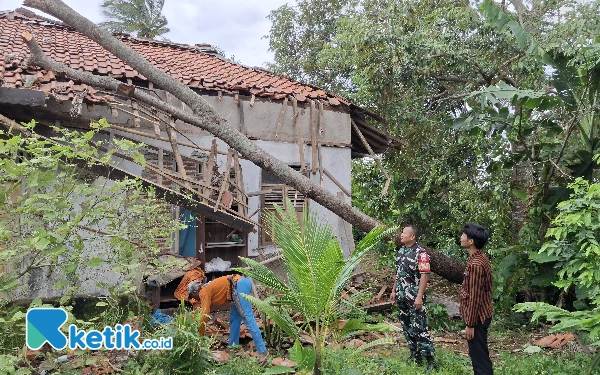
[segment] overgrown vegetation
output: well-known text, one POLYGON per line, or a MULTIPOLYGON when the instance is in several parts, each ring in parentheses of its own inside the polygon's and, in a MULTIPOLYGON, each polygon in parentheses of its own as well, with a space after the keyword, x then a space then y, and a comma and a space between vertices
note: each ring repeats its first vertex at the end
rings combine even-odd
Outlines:
MULTIPOLYGON (((383 176, 371 158, 353 161, 353 204, 366 213, 390 225, 415 223, 424 229, 423 242, 457 259, 466 255, 455 243, 462 225, 470 220, 491 228, 493 235, 487 248, 495 270, 496 327, 510 329, 527 323, 514 317, 513 307, 533 318, 537 324, 555 323, 551 331, 577 331, 584 345, 600 346, 600 244, 598 160, 600 141, 600 29, 598 0, 507 1, 345 0, 318 1, 298 0, 295 6, 287 5, 271 12, 270 45, 276 56, 272 69, 345 96, 385 117, 387 130, 407 143, 401 150, 381 157, 392 179, 387 196, 372 187, 384 186, 383 176)), ((101 121, 86 132, 71 133, 60 130, 54 140, 25 136, 34 123, 26 124, 23 135, 0 133, 0 295, 14 299, 34 291, 52 291, 65 296, 60 302, 70 310, 69 300, 82 286, 112 294, 96 303, 97 317, 68 317, 82 327, 99 327, 150 314, 142 300, 123 306, 118 295, 133 292, 157 253, 179 224, 156 208, 156 200, 134 180, 108 183, 83 172, 81 161, 107 163, 117 151, 144 163, 134 144, 118 140, 103 154, 89 144, 97 142, 105 122, 101 121), (100 243, 104 246, 92 256, 82 251, 85 247, 100 243), (109 280, 116 274, 127 275, 116 284, 109 280)), ((281 211, 268 217, 274 240, 283 248, 291 282, 287 286, 253 260, 245 260, 252 269, 242 270, 278 293, 264 300, 251 300, 278 324, 264 331, 268 342, 277 346, 288 335, 297 339, 302 331, 309 334, 314 347, 302 347, 298 340, 286 355, 298 362, 299 373, 352 374, 422 373, 421 369, 406 364, 403 350, 370 351, 370 344, 359 351, 324 346, 356 331, 384 327, 361 322, 367 317, 339 298, 353 268, 367 251, 377 247, 385 264, 395 248, 379 242, 383 230, 364 235, 351 259, 345 262, 331 231, 306 214, 300 227, 295 213, 281 211), (303 317, 300 327, 289 316, 295 312, 303 317), (339 317, 351 318, 340 331, 339 317)), ((149 335, 174 336, 174 351, 138 354, 123 365, 123 374, 162 373, 256 374, 263 370, 254 361, 238 358, 219 365, 210 362, 211 339, 197 335, 197 317, 182 308, 171 326, 143 329, 149 335)), ((570 374, 593 373, 598 366, 600 355, 501 352, 494 360, 496 374, 570 374)), ((165 1, 104 1, 106 15, 117 20, 107 26, 153 38, 168 31, 161 10, 165 1)), ((14 365, 23 358, 24 307, 7 306, 5 298, 0 301, 0 372, 25 374, 33 369, 14 365)), ((471 374, 467 358, 440 350, 440 374, 471 374)), ((428 308, 432 329, 455 329, 440 305, 428 308)), ((287 370, 270 368, 265 373, 281 373, 287 370)), ((48 361, 63 353, 50 353, 48 361)), ((31 306, 43 306, 38 299, 31 306)))
POLYGON ((102 146, 100 131, 109 125, 104 120, 91 124, 91 130, 83 132, 72 132, 56 128, 58 136, 51 138, 32 136, 28 129, 36 126, 35 122, 24 124, 23 133, 12 134, 0 132, 0 265, 4 275, 0 280, 0 306, 5 306, 7 302, 33 293, 44 292, 50 295, 62 295, 61 303, 65 303, 84 288, 88 293, 105 293, 109 290, 112 295, 134 293, 145 274, 159 269, 167 270, 168 265, 159 265, 155 260, 163 245, 169 246, 170 234, 181 227, 180 223, 156 208, 159 201, 136 180, 109 181, 86 173, 84 167, 91 167, 95 164, 108 164, 115 153, 128 155, 143 163, 143 156, 137 151, 140 146, 126 140, 115 140, 113 148, 101 155, 97 148, 102 146), (95 252, 83 251, 87 248, 96 248, 95 252))
MULTIPOLYGON (((295 346, 295 357, 299 359, 301 367, 314 369, 314 374, 321 374, 322 354, 327 342, 333 342, 359 331, 377 330, 382 331, 394 331, 394 328, 386 324, 366 324, 358 318, 350 319, 341 329, 339 317, 347 302, 341 296, 359 262, 373 246, 397 229, 376 228, 364 237, 357 245, 353 253, 346 261, 337 239, 328 225, 320 223, 315 213, 309 213, 305 206, 301 222, 294 209, 284 209, 276 205, 274 214, 269 212, 265 214, 266 227, 274 241, 281 249, 286 270, 287 282, 283 281, 267 267, 252 259, 240 258, 249 268, 236 269, 260 282, 277 293, 263 301, 252 296, 245 296, 248 300, 266 314, 292 338, 299 340, 302 332, 306 332, 310 336, 313 350, 302 349, 298 340, 295 346), (297 312, 304 321, 299 327, 290 317, 297 312)), ((286 207, 295 207, 288 198, 286 207)), ((394 341, 382 339, 380 343, 389 343, 394 341)))
POLYGON ((155 352, 151 351, 143 354, 142 362, 144 367, 152 371, 156 374, 174 375, 179 374, 203 374, 209 369, 212 362, 212 353, 210 349, 213 343, 211 337, 200 335, 199 330, 202 315, 187 310, 182 301, 173 321, 169 324, 163 325, 154 331, 152 336, 156 338, 163 337, 173 337, 173 349, 162 352, 155 352))

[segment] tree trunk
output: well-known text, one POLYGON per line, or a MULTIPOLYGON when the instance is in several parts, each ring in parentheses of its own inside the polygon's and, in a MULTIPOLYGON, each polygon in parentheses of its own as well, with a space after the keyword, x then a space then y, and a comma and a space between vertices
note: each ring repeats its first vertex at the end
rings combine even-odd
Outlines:
MULTIPOLYGON (((367 232, 383 223, 366 215, 353 207, 340 198, 310 181, 309 179, 258 147, 243 134, 230 126, 202 97, 186 86, 152 65, 140 55, 105 31, 101 29, 59 0, 25 0, 24 5, 48 13, 73 27, 122 60, 145 77, 156 86, 168 91, 192 109, 195 115, 190 115, 155 98, 148 94, 108 77, 95 76, 70 69, 47 58, 39 47, 33 52, 37 44, 31 35, 23 35, 32 51, 32 63, 48 70, 63 71, 73 78, 77 78, 90 85, 96 85, 116 91, 124 86, 130 90, 131 96, 165 111, 186 122, 206 130, 222 140, 256 165, 278 177, 286 184, 295 188, 306 196, 325 207, 362 231, 367 232)), ((431 250, 432 271, 452 282, 461 283, 463 278, 464 265, 438 252, 431 250)))

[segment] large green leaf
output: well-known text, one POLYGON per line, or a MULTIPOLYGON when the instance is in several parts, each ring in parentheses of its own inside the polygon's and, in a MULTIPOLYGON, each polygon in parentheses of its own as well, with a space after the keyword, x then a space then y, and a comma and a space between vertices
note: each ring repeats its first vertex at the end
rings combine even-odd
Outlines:
MULTIPOLYGON (((288 269, 288 282, 290 286, 303 301, 303 305, 310 313, 313 319, 320 315, 322 311, 328 307, 331 291, 343 262, 343 254, 333 235, 330 227, 319 224, 316 214, 309 214, 308 210, 304 210, 301 226, 294 210, 286 210, 276 205, 276 214, 266 213, 267 224, 272 230, 272 236, 277 245, 281 247, 285 263, 288 269)), ((294 207, 288 199, 286 207, 294 207)))
POLYGON ((300 370, 305 369, 313 369, 315 364, 315 354, 314 349, 310 348, 303 347, 299 340, 296 340, 292 348, 289 349, 289 359, 294 362, 297 363, 300 370))
MULTIPOLYGON (((540 110, 545 110, 553 108, 561 103, 560 98, 543 91, 538 91, 526 89, 518 89, 500 80, 496 85, 487 87, 480 91, 476 91, 470 94, 469 97, 481 96, 484 110, 488 101, 495 105, 500 103, 500 101, 509 101, 514 105, 520 105, 525 108, 530 109, 538 108, 540 110)), ((501 113, 507 112, 507 108, 501 106, 501 110, 496 113, 492 117, 496 118, 501 113)), ((505 119, 508 117, 502 116, 499 120, 505 119)), ((459 122, 457 126, 461 126, 459 122)), ((467 126, 464 123, 462 126, 467 126)))
POLYGON ((481 6, 481 11, 491 25, 502 32, 511 32, 521 49, 531 55, 539 59, 543 64, 554 65, 554 62, 552 58, 527 31, 525 31, 519 23, 508 15, 492 0, 484 0, 481 6))
POLYGON ((288 314, 281 314, 271 303, 273 298, 269 298, 263 301, 263 300, 254 297, 246 294, 241 295, 260 310, 265 313, 285 332, 292 338, 299 338, 299 329, 293 321, 288 314))
POLYGON ((391 337, 385 337, 387 338, 383 338, 372 341, 361 346, 355 349, 358 352, 362 352, 370 349, 377 346, 386 345, 393 345, 396 343, 396 339, 395 339, 391 337))
POLYGON ((343 327, 340 331, 340 340, 362 331, 379 332, 397 332, 398 328, 390 324, 386 323, 381 323, 373 324, 365 323, 362 319, 354 318, 346 322, 343 327))

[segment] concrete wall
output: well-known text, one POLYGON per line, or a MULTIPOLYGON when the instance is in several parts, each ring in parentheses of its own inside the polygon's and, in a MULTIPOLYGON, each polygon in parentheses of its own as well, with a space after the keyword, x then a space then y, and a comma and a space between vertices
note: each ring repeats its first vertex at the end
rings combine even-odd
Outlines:
MULTIPOLYGON (((203 96, 231 125, 251 138, 262 149, 289 165, 300 165, 299 151, 295 139, 296 132, 291 102, 289 102, 278 137, 275 134, 282 106, 281 102, 272 102, 257 98, 251 107, 249 98, 241 99, 239 107, 231 96, 224 96, 220 99, 215 96, 203 96)), ((349 114, 327 107, 323 114, 323 133, 318 133, 318 141, 322 143, 322 157, 323 167, 329 172, 349 191, 351 190, 350 118, 349 114)), ((81 120, 96 120, 106 118, 109 123, 153 134, 155 125, 143 119, 139 120, 124 112, 113 110, 103 105, 82 105, 81 120)), ((322 222, 331 225, 335 236, 339 239, 343 251, 347 255, 354 249, 351 226, 325 208, 310 200, 309 205, 310 210, 316 212, 322 222)), ((122 280, 122 276, 101 268, 82 275, 82 279, 88 279, 82 292, 87 293, 106 293, 95 286, 99 274, 107 284, 117 284, 122 280)), ((247 160, 240 160, 245 189, 247 193, 261 191, 261 169, 247 160)), ((34 287, 27 293, 31 297, 50 297, 57 296, 57 292, 48 286, 50 282, 47 275, 42 271, 33 275, 29 281, 34 287)), ((210 148, 214 136, 203 130, 183 123, 178 123, 178 128, 192 141, 202 147, 210 148)), ((307 142, 311 140, 310 108, 305 104, 300 107, 299 121, 301 125, 302 138, 307 142)), ((249 255, 253 256, 278 250, 277 248, 260 248, 260 232, 249 234, 248 243, 249 255)), ((128 137, 133 138, 148 144, 170 150, 171 146, 168 142, 122 133, 128 137)), ((49 103, 48 110, 62 112, 64 121, 68 121, 68 114, 71 107, 70 103, 54 103, 49 103)), ((350 199, 325 175, 322 184, 328 190, 343 197, 350 204, 350 199)), ((89 254, 108 251, 108 244, 90 240, 88 248, 95 250, 89 254)), ((123 160, 119 166, 141 176, 142 170, 139 165, 123 160)), ((307 168, 312 167, 312 148, 307 143, 304 147, 304 160, 307 168)), ((248 213, 254 212, 260 205, 260 196, 249 197, 248 213)), ((219 155, 217 161, 220 170, 225 171, 226 155, 219 155)), ((191 156, 194 149, 180 146, 180 153, 184 156, 191 156)), ((228 147, 223 141, 217 140, 219 151, 227 151, 228 147)), ((320 175, 310 173, 310 179, 320 185, 320 175)), ((173 104, 185 109, 184 105, 173 98, 173 104)), ((178 135, 178 141, 189 142, 183 136, 178 135)), ((165 100, 164 92, 156 90, 165 100)), ((259 221, 258 213, 251 219, 259 221)), ((163 131, 161 136, 167 138, 167 133, 163 131)), ((59 120, 55 125, 62 125, 59 120)), ((100 178, 97 183, 104 183, 100 178)), ((165 130, 164 124, 161 129, 165 130)))
MULTIPOLYGON (((289 103, 279 133, 279 138, 274 138, 283 104, 256 99, 253 106, 246 100, 240 99, 240 105, 236 104, 232 97, 224 96, 220 100, 215 96, 203 96, 231 125, 252 138, 261 138, 254 141, 257 146, 289 165, 300 165, 300 155, 295 139, 295 128, 291 103, 289 103)), ((323 133, 317 132, 318 141, 323 143, 322 150, 323 167, 330 173, 349 191, 351 190, 350 119, 349 114, 325 108, 323 112, 323 133), (325 146, 328 144, 337 146, 325 146)), ((354 248, 351 226, 317 203, 310 201, 309 206, 323 221, 331 225, 345 253, 349 254, 354 248)), ((247 160, 240 160, 246 193, 261 191, 261 169, 247 160)), ((192 141, 201 147, 210 148, 214 137, 209 133, 191 125, 179 123, 177 128, 192 141)), ((260 233, 250 233, 248 241, 249 256, 256 256, 262 251, 268 253, 279 249, 269 247, 260 249, 260 233)), ((311 141, 310 108, 300 108, 299 122, 302 128, 302 136, 305 141, 311 141)), ((171 146, 168 142, 122 133, 151 145, 170 150, 171 146)), ((324 175, 323 185, 326 189, 345 198, 349 204, 351 199, 343 194, 333 181, 324 175)), ((312 145, 304 144, 304 164, 310 169, 312 161, 312 145)), ((260 196, 249 197, 249 213, 254 212, 260 206, 260 196)), ((124 125, 130 125, 131 119, 127 120, 128 115, 120 113, 117 117, 108 118, 109 123, 124 121, 124 125)), ((226 155, 219 155, 217 161, 220 171, 225 171, 226 155)), ((180 153, 184 156, 191 156, 194 148, 179 146, 180 153)), ((216 139, 219 151, 227 151, 228 147, 223 141, 216 139)), ((142 119, 139 130, 154 129, 153 125, 145 123, 142 119)), ((320 175, 310 173, 310 179, 320 185, 320 175)), ((185 109, 187 107, 171 97, 173 104, 185 109)), ((178 140, 189 142, 184 136, 178 135, 178 140)), ((259 221, 259 213, 251 219, 259 221)), ((166 132, 162 132, 161 137, 167 137, 166 132)), ((98 114, 99 110, 92 111, 98 114)), ((319 115, 317 110, 314 115, 319 115)))
MULTIPOLYGON (((322 147, 322 159, 324 168, 328 171, 349 191, 351 190, 351 161, 349 148, 329 147, 322 147)), ((340 244, 345 253, 349 254, 354 248, 351 226, 336 215, 315 202, 310 200, 309 208, 316 211, 323 222, 328 223, 333 227, 334 233, 340 240, 340 244)), ((297 145, 292 143, 255 140, 255 143, 266 152, 276 156, 281 161, 290 165, 299 165, 300 159, 297 145)), ((257 192, 261 190, 261 169, 250 161, 241 159, 240 161, 245 189, 247 193, 257 192)), ((248 242, 249 256, 258 256, 260 247, 259 232, 249 234, 248 242)), ((202 147, 210 147, 214 138, 194 135, 187 135, 192 141, 202 147)), ((248 198, 248 212, 251 213, 260 207, 260 195, 248 198)), ((342 192, 328 177, 324 176, 323 185, 326 189, 336 194, 342 192)), ((167 142, 143 138, 147 144, 168 149, 171 145, 167 142)), ((307 168, 311 167, 311 145, 305 145, 305 163, 307 168)), ((221 172, 226 168, 226 155, 218 155, 217 163, 221 172)), ((180 147, 179 151, 184 156, 190 156, 194 149, 187 147, 180 147)), ((314 174, 310 173, 310 180, 320 185, 320 177, 318 173, 314 174)), ((228 147, 223 141, 217 140, 218 150, 226 151, 228 147)), ((263 250, 267 253, 278 250, 277 248, 268 247, 263 250)), ((259 213, 250 219, 259 221, 259 213)), ((349 204, 350 198, 341 193, 349 204)), ((140 141, 142 137, 132 136, 140 141)), ((133 171, 139 174, 139 168, 133 171)))
MULTIPOLYGON (((110 260, 112 252, 106 237, 84 230, 77 232, 82 238, 85 250, 81 253, 80 267, 77 271, 79 286, 69 279, 71 285, 76 285, 78 294, 101 295, 109 295, 108 290, 98 286, 98 282, 113 286, 120 286, 125 279, 124 275, 113 271, 110 263, 104 263, 98 267, 86 267, 86 263, 93 258, 98 257, 106 260, 110 260)), ((40 268, 32 271, 17 293, 19 297, 33 298, 37 297, 46 298, 59 297, 63 294, 62 290, 57 290, 54 286, 56 282, 65 278, 65 274, 56 269, 51 272, 48 268, 40 268)), ((110 187, 114 186, 114 182, 101 177, 94 181, 94 185, 110 187)), ((102 221, 92 227, 101 231, 106 227, 106 223, 102 221)), ((76 202, 74 214, 81 211, 80 202, 76 202)), ((65 256, 59 256, 58 262, 66 261, 65 256)), ((141 284, 141 275, 140 273, 136 284, 141 284)))
MULTIPOLYGON (((277 125, 282 108, 282 101, 274 102, 264 99, 256 98, 251 106, 250 98, 244 97, 239 98, 239 106, 232 96, 224 95, 220 100, 217 96, 207 95, 201 95, 204 100, 227 121, 228 125, 240 131, 252 139, 270 140, 296 143, 295 136, 296 130, 291 101, 288 101, 282 123, 276 139, 277 125)), ((318 105, 314 113, 317 130, 318 141, 326 145, 335 144, 340 146, 349 147, 351 140, 351 123, 349 114, 330 106, 324 107, 322 119, 322 133, 318 132, 319 126, 318 105)), ((143 118, 137 121, 130 113, 114 110, 104 105, 98 105, 84 104, 80 114, 83 118, 96 121, 104 117, 112 124, 132 128, 149 129, 153 132, 154 124, 144 120, 147 116, 140 108, 137 113, 143 118)), ((308 103, 298 103, 299 116, 298 117, 302 138, 309 143, 311 139, 310 110, 308 103)), ((178 120, 176 124, 179 130, 189 135, 212 136, 206 131, 178 120)), ((174 97, 168 98, 163 90, 154 90, 159 97, 177 107, 192 113, 189 108, 174 97)), ((48 102, 49 110, 68 113, 71 107, 69 103, 48 102)), ((130 101, 122 101, 127 111, 133 113, 135 109, 130 101)))

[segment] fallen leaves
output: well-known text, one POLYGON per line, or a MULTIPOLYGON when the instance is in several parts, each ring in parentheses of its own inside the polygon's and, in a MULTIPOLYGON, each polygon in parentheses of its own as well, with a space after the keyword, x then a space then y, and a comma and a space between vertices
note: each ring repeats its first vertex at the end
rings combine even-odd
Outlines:
POLYGON ((568 333, 564 334, 559 334, 549 335, 537 340, 534 344, 538 346, 550 348, 556 348, 554 349, 560 348, 569 342, 575 339, 575 335, 568 333))
POLYGON ((280 366, 284 367, 293 368, 297 366, 297 363, 294 362, 287 359, 285 359, 280 357, 272 360, 271 364, 274 366, 280 366))

